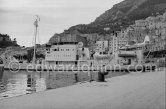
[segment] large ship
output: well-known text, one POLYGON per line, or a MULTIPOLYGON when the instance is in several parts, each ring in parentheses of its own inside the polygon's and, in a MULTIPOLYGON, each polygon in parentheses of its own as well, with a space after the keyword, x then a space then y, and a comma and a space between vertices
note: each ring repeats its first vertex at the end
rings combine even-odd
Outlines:
POLYGON ((107 53, 97 53, 97 51, 94 55, 95 64, 98 65, 103 66, 107 66, 106 70, 119 71, 133 71, 149 69, 153 67, 153 71, 155 66, 156 67, 153 62, 147 62, 147 58, 151 51, 146 55, 144 54, 146 46, 147 46, 151 45, 149 36, 146 36, 144 42, 142 43, 137 43, 133 45, 126 45, 121 47, 117 47, 117 51, 116 49, 115 52, 111 54, 109 52, 107 53))
POLYGON ((43 69, 53 68, 57 70, 73 70, 73 66, 75 68, 77 68, 83 65, 84 64, 89 65, 88 60, 90 59, 90 55, 89 48, 87 48, 83 46, 83 42, 60 42, 58 43, 54 43, 54 45, 46 45, 46 53, 45 60, 42 67, 43 67, 43 69))
POLYGON ((118 65, 122 68, 121 69, 131 70, 129 71, 134 70, 141 70, 150 69, 154 70, 155 66, 156 67, 153 62, 147 62, 146 59, 150 53, 152 51, 149 51, 149 52, 145 57, 144 53, 146 46, 151 44, 150 41, 149 36, 146 36, 144 41, 143 43, 139 43, 132 45, 127 45, 120 48, 115 52, 113 61, 114 65, 118 65))

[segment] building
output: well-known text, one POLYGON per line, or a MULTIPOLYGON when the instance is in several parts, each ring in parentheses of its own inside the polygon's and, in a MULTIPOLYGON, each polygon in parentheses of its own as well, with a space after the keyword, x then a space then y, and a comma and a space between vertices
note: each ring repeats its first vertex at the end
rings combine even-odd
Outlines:
POLYGON ((53 44, 51 45, 58 43, 59 43, 63 42, 61 43, 66 42, 83 42, 84 47, 87 47, 88 45, 87 41, 87 37, 83 35, 81 35, 76 29, 74 32, 70 33, 66 32, 61 34, 55 34, 55 36, 51 38, 49 42, 51 43, 49 44, 53 44))
POLYGON ((108 48, 108 41, 96 41, 96 46, 95 51, 99 53, 101 53, 106 52, 106 51, 108 48))
POLYGON ((125 31, 120 31, 122 32, 118 32, 111 38, 113 39, 109 41, 109 52, 112 54, 114 54, 119 48, 124 46, 128 44, 128 40, 125 34, 125 31))
POLYGON ((166 56, 166 40, 164 40, 158 43, 153 44, 145 46, 144 50, 144 54, 147 58, 148 61, 156 61, 156 59, 161 58, 165 58, 166 56))
POLYGON ((137 27, 143 27, 141 28, 148 27, 149 23, 148 21, 144 20, 137 20, 136 19, 135 24, 137 27))
POLYGON ((111 41, 109 41, 109 51, 111 54, 115 53, 118 48, 118 38, 115 36, 114 35, 111 41))
MULTIPOLYGON (((153 16, 147 18, 143 20, 136 20, 134 25, 132 25, 128 28, 127 28, 125 32, 123 33, 126 38, 127 38, 128 42, 132 42, 133 41, 137 43, 142 43, 146 35, 152 36, 151 37, 151 41, 155 43, 155 42, 159 42, 166 38, 165 35, 166 37, 166 13, 162 14, 164 15, 159 15, 155 17, 153 16)), ((119 35, 118 36, 119 38, 119 35)))

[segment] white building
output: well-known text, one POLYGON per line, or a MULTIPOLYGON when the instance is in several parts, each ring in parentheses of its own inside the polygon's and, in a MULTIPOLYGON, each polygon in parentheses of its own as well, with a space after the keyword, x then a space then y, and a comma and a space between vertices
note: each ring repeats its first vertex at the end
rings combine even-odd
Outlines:
POLYGON ((112 39, 109 43, 109 52, 113 54, 115 53, 118 47, 118 38, 114 36, 113 37, 113 41, 112 39))
POLYGON ((108 48, 108 41, 96 41, 96 47, 95 51, 99 53, 101 53, 105 52, 108 48))
POLYGON ((110 42, 109 40, 109 52, 113 54, 121 47, 125 46, 126 44, 127 46, 128 41, 126 37, 125 38, 124 33, 120 33, 116 36, 113 36, 113 38, 110 42))
POLYGON ((139 27, 147 27, 149 25, 148 21, 144 20, 136 20, 135 23, 136 26, 139 27))

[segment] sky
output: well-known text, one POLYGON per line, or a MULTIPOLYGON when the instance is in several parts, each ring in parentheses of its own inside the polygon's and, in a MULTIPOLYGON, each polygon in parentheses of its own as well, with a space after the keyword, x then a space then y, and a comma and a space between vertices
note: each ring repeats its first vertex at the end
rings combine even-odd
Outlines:
POLYGON ((111 8, 115 4, 120 2, 123 0, 0 0, 0 33, 10 35, 12 39, 16 38, 19 45, 24 46, 31 46, 33 45, 34 33, 35 29, 34 25, 33 25, 36 18, 35 15, 39 15, 41 20, 40 19, 39 26, 39 34, 37 39, 37 43, 43 44, 48 42, 51 37, 56 33, 60 33, 72 26, 79 24, 86 24, 90 23, 96 19, 96 18, 107 10, 111 8))

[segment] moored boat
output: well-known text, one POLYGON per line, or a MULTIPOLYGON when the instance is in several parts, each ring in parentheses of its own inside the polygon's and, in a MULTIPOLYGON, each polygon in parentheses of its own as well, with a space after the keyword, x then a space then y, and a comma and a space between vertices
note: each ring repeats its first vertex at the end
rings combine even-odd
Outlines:
POLYGON ((46 45, 46 55, 44 65, 46 67, 48 68, 43 68, 46 69, 48 69, 49 68, 47 67, 53 68, 57 67, 56 68, 60 69, 61 66, 62 68, 62 69, 67 67, 68 68, 71 70, 72 70, 73 66, 77 68, 78 67, 84 65, 88 66, 88 60, 90 59, 89 50, 89 49, 83 46, 79 47, 78 44, 83 42, 64 42, 62 43, 56 43, 53 45, 46 45), (70 67, 72 68, 69 68, 70 67))

